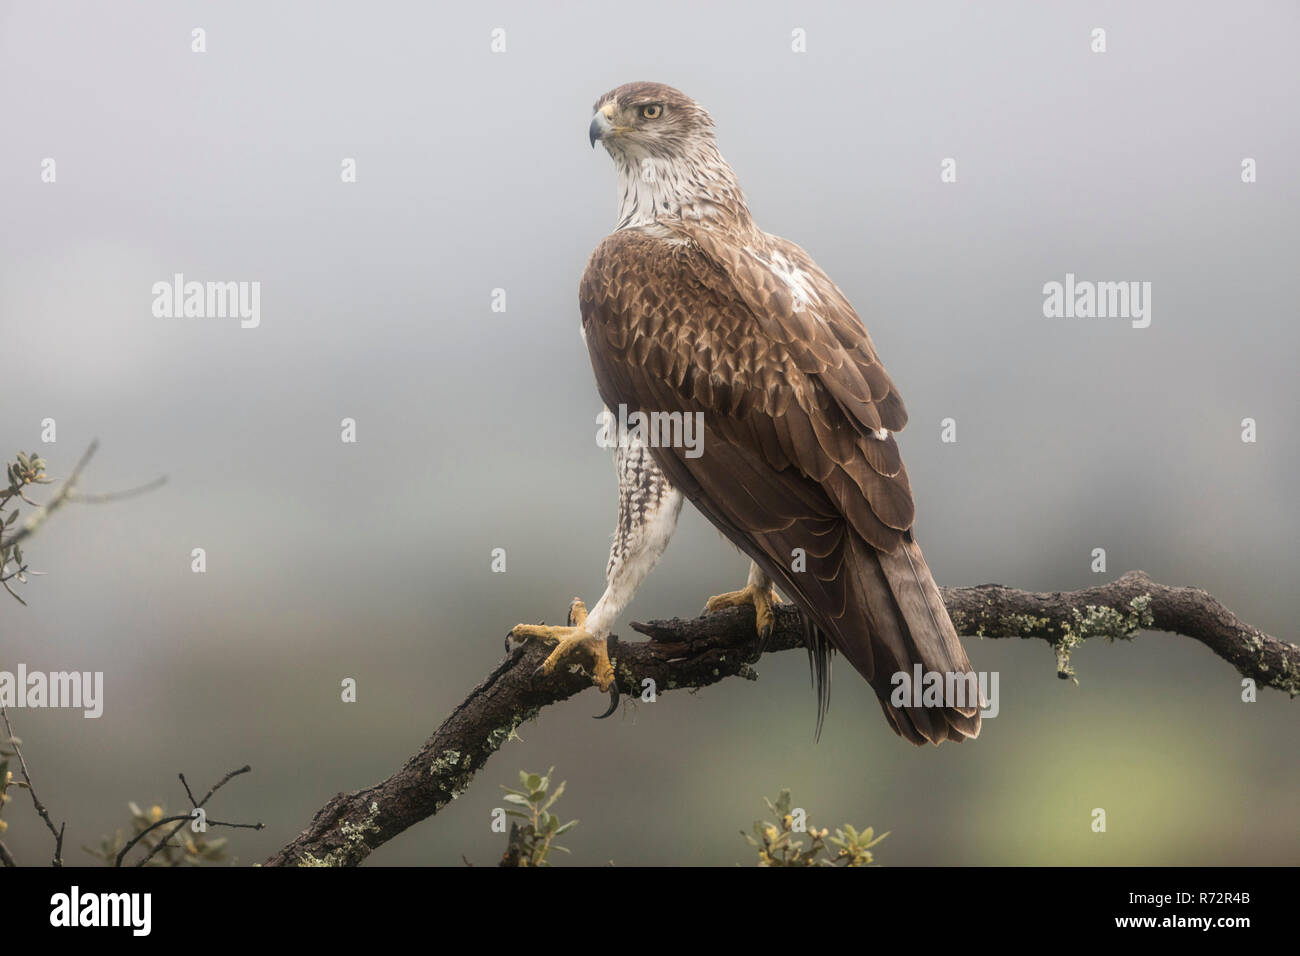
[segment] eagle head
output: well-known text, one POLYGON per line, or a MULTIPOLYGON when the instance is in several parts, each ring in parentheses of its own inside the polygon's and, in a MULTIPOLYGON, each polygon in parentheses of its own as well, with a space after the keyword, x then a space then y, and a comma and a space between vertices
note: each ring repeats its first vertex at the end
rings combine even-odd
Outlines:
POLYGON ((713 141, 713 122, 707 111, 688 96, 667 85, 650 82, 633 82, 604 93, 593 106, 594 115, 589 128, 589 139, 593 148, 599 140, 613 157, 626 159, 649 157, 665 159, 679 157, 696 146, 713 141))

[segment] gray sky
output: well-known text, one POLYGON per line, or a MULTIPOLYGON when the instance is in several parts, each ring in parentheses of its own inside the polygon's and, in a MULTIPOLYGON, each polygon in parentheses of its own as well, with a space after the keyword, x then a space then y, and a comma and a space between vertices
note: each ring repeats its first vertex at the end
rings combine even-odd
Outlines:
MULTIPOLYGON (((1162 582, 1203 586, 1257 627, 1294 639, 1297 301, 1300 17, 1293 3, 707 4, 353 4, 0 4, 0 345, 5 357, 0 452, 38 448, 63 475, 93 436, 103 442, 87 486, 109 491, 166 473, 169 485, 146 498, 61 513, 33 544, 29 608, 0 601, 0 668, 104 670, 105 716, 93 721, 65 711, 14 713, 52 812, 68 819, 70 852, 126 821, 126 800, 182 803, 175 773, 205 783, 248 761, 256 771, 222 792, 221 816, 269 824, 232 840, 242 862, 258 860, 293 836, 330 795, 386 777, 495 663, 515 622, 559 619, 571 596, 599 597, 615 505, 612 467, 593 439, 599 402, 577 326, 576 286, 589 251, 614 224, 613 165, 585 139, 591 104, 606 89, 639 78, 672 83, 707 106, 760 225, 803 244, 856 304, 908 406, 912 423, 900 439, 917 498, 919 538, 939 582, 1070 590, 1140 567, 1162 582), (261 282, 261 322, 153 316, 151 285, 178 272, 197 280, 261 282), (1065 278, 1152 283, 1152 321, 1044 318, 1042 286, 1065 278), (342 677, 359 680, 358 703, 338 702, 342 677), (359 442, 339 441, 341 418, 357 419, 359 442), (492 548, 507 549, 508 573, 489 572, 492 548), (42 419, 57 420, 57 444, 40 445, 42 419), (208 572, 190 573, 192 548, 206 548, 208 572), (1096 547, 1108 553, 1106 576, 1088 570, 1096 547), (1244 417, 1258 421, 1257 443, 1239 440, 1244 417), (191 53, 192 28, 206 29, 207 53, 191 53), (1106 29, 1107 53, 1089 51, 1094 27, 1106 29), (939 181, 944 158, 957 160, 957 183, 939 181), (492 289, 507 289, 507 312, 490 311, 492 289), (1258 182, 1241 182, 1243 158, 1257 160, 1258 182), (340 182, 345 157, 356 158, 358 182, 340 182), (957 420, 957 443, 939 441, 946 417, 957 420), (506 53, 489 52, 495 27, 506 29, 506 53), (807 30, 807 53, 791 52, 793 29, 807 30)), ((597 725, 595 693, 549 710, 498 755, 454 806, 377 853, 375 862, 448 864, 500 855, 488 816, 518 769, 558 768, 576 862, 729 863, 751 859, 738 834, 785 785, 820 825, 869 824, 894 833, 878 850, 882 863, 1297 863, 1300 835, 1275 825, 1300 794, 1296 706, 1270 691, 1245 706, 1234 670, 1189 639, 1150 635, 1077 653, 1080 686, 1058 681, 1045 645, 968 641, 976 668, 1001 671, 1002 710, 974 745, 916 752, 887 730, 871 690, 843 666, 820 745, 803 654, 764 658, 759 680, 664 697, 597 725), (1091 834, 1088 812, 1108 807, 1112 832, 1091 834)), ((743 582, 748 562, 690 513, 627 618, 685 615, 743 582)), ((47 853, 39 822, 17 807, 6 842, 27 862, 47 853)))

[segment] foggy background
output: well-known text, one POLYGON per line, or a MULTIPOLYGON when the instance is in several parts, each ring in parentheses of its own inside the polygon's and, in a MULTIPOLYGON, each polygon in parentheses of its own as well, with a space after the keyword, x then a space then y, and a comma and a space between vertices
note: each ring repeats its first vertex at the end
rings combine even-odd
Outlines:
MULTIPOLYGON (((907 404, 912 423, 900 439, 918 503, 917 535, 941 584, 1074 590, 1140 567, 1165 584, 1203 586, 1255 627, 1295 640, 1299 110, 1295 49, 1300 16, 1292 3, 701 4, 242 3, 0 4, 0 454, 39 450, 62 477, 94 436, 103 442, 83 487, 106 492, 168 475, 165 488, 133 501, 63 509, 30 544, 29 608, 0 594, 0 669, 105 671, 105 713, 11 710, 42 799, 67 826, 66 860, 128 820, 126 801, 187 808, 176 773, 205 788, 244 762, 254 767, 213 798, 216 819, 265 821, 267 830, 225 832, 240 863, 256 863, 297 834, 332 794, 376 783, 399 766, 501 657, 503 636, 517 621, 561 622, 570 597, 598 598, 617 501, 609 453, 594 442, 599 401, 578 331, 577 284, 589 252, 614 224, 615 180, 610 158, 586 143, 592 101, 627 80, 667 81, 706 105, 761 227, 801 243, 855 303, 907 404), (153 318, 151 285, 180 272, 193 281, 261 281, 261 327, 241 330, 238 319, 153 318), (1044 318, 1042 285, 1070 273, 1091 281, 1151 281, 1152 321, 1044 318), (340 703, 342 678, 358 679, 358 703, 340 703), (1092 28, 1106 28, 1108 53, 1090 53, 1092 28), (357 419, 359 442, 340 442, 342 418, 357 419), (1259 182, 1241 183, 1242 158, 1257 159, 1259 182), (43 418, 57 419, 57 444, 40 444, 43 418), (1242 418, 1258 420, 1258 443, 1240 441, 1242 418), (958 182, 939 182, 944 157, 957 159, 958 182), (207 549, 207 573, 190 572, 192 548, 207 549), (940 443, 940 420, 952 416, 959 441, 940 443), (344 157, 357 159, 358 182, 339 181, 344 157), (207 53, 190 52, 192 28, 207 30, 207 53), (489 52, 494 27, 506 29, 507 53, 489 52), (1089 571, 1095 547, 1107 549, 1108 572, 1089 571), (57 183, 40 182, 43 158, 57 160, 57 183), (507 549, 507 573, 489 571, 495 547, 507 549), (795 27, 807 30, 807 53, 790 51, 795 27), (507 312, 489 310, 496 287, 507 290, 507 312)), ((1080 686, 1058 679, 1043 641, 966 640, 976 669, 1000 672, 1001 712, 972 744, 917 750, 892 734, 869 687, 841 663, 822 742, 813 745, 814 701, 802 652, 764 657, 759 680, 666 694, 601 723, 595 691, 545 711, 491 760, 461 799, 373 854, 372 864, 494 864, 506 844, 489 819, 521 767, 569 781, 559 815, 580 820, 559 863, 752 864, 741 835, 783 786, 819 827, 851 823, 893 833, 876 851, 883 864, 1293 864, 1300 861, 1300 710, 1275 690, 1243 705, 1234 668, 1189 638, 1147 633, 1130 643, 1090 641, 1073 655, 1080 686), (1090 832, 1095 807, 1108 811, 1108 833, 1090 832)), ((749 563, 687 506, 677 536, 623 621, 696 614, 709 595, 742 586, 749 563)), ((52 839, 16 790, 5 840, 22 864, 48 864, 52 839)))

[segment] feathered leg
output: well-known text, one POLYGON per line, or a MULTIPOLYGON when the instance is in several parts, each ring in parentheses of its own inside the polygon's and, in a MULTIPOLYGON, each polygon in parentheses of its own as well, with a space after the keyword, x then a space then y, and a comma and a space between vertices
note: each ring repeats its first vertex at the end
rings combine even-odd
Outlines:
POLYGON ((606 571, 607 588, 589 613, 580 599, 574 597, 568 627, 548 627, 540 625, 517 625, 509 635, 518 641, 530 638, 559 642, 541 667, 541 673, 550 674, 561 661, 576 653, 585 658, 594 682, 602 690, 617 694, 612 665, 608 655, 607 640, 614 624, 666 548, 675 528, 683 498, 669 483, 644 444, 634 439, 615 447, 614 463, 619 489, 618 517, 606 571))

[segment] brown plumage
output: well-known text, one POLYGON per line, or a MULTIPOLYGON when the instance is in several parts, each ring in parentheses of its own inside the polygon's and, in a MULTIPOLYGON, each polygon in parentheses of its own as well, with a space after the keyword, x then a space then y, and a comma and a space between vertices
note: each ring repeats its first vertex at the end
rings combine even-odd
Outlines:
POLYGON ((861 321, 839 289, 800 247, 756 228, 734 177, 715 146, 709 115, 678 91, 655 84, 631 84, 599 99, 591 137, 602 140, 619 167, 622 189, 619 229, 596 246, 579 287, 582 321, 600 395, 608 406, 651 412, 704 413, 703 455, 692 458, 681 448, 655 448, 652 455, 670 482, 789 595, 805 615, 819 690, 819 720, 825 705, 827 652, 837 650, 871 683, 894 730, 917 744, 977 736, 981 724, 977 707, 894 707, 889 701, 895 672, 969 673, 972 669, 911 531, 915 507, 894 434, 906 425, 906 410, 861 321), (806 552, 806 571, 791 570, 795 548, 806 552))

